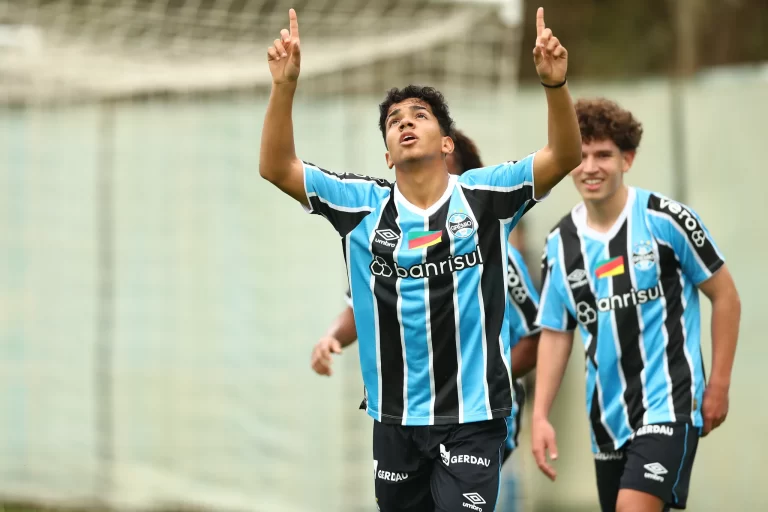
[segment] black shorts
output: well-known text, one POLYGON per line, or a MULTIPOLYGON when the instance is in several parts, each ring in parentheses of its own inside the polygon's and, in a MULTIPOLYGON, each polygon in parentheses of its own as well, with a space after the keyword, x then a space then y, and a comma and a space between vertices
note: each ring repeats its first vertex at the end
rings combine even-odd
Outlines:
POLYGON ((373 436, 373 449, 376 501, 381 512, 489 512, 494 510, 499 492, 500 472, 508 429, 507 420, 500 418, 487 421, 453 425, 421 426, 406 426, 387 424, 374 421, 373 436))
POLYGON ((630 489, 643 492, 659 497, 670 508, 685 509, 687 500, 692 468, 699 440, 699 429, 685 423, 668 423, 641 427, 633 434, 633 438, 618 451, 595 454, 595 462, 598 492, 602 512, 614 512, 618 495, 620 489, 630 489))

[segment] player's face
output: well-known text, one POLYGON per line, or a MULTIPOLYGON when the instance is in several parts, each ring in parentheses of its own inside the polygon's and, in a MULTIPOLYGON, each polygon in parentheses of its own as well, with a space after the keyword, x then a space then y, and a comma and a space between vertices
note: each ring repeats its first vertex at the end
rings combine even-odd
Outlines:
POLYGON ((582 144, 582 163, 570 173, 577 188, 584 201, 602 201, 613 196, 623 186, 623 174, 628 171, 634 158, 634 151, 622 152, 612 140, 597 140, 582 144))
POLYGON ((415 98, 405 100, 390 107, 385 123, 387 148, 386 158, 389 168, 396 166, 404 166, 421 161, 426 161, 437 158, 441 159, 453 150, 453 143, 450 138, 442 135, 439 124, 430 107, 426 102, 415 98))

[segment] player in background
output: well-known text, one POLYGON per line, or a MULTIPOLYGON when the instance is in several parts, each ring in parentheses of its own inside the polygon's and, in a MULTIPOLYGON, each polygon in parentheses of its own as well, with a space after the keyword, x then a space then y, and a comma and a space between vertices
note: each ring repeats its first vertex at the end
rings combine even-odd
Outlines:
MULTIPOLYGON (((539 296, 533 284, 523 257, 514 244, 510 243, 508 247, 508 303, 512 316, 510 320, 510 339, 514 395, 512 421, 508 422, 508 433, 504 461, 509 457, 517 444, 525 399, 525 391, 521 378, 535 367, 537 353, 539 328, 534 325, 538 308, 539 296)), ((312 351, 310 366, 319 375, 332 376, 332 354, 342 354, 342 349, 354 343, 357 339, 351 297, 348 289, 345 296, 347 305, 334 320, 323 337, 317 342, 312 351)), ((460 175, 469 170, 483 167, 477 147, 461 130, 454 130, 452 137, 455 147, 454 152, 446 157, 446 163, 449 174, 460 175)), ((517 233, 523 222, 512 232, 517 233)))
POLYGON ((586 351, 586 395, 600 504, 603 512, 656 512, 668 507, 684 509, 698 440, 723 423, 728 411, 728 395, 740 321, 739 296, 724 259, 700 217, 689 207, 657 193, 625 185, 624 176, 632 166, 642 135, 642 126, 629 111, 606 99, 580 100, 576 105, 582 138, 582 162, 571 175, 583 200, 549 233, 543 257, 541 302, 537 322, 541 327, 532 428, 533 452, 540 469, 554 481, 556 473, 545 457, 558 458, 554 431, 547 418, 559 387, 573 343, 573 332, 578 325, 586 351), (712 362, 710 379, 706 384, 700 341, 699 290, 712 302, 712 362))
POLYGON ((379 107, 379 125, 386 145, 385 162, 395 173, 395 183, 353 174, 335 174, 298 159, 294 150, 292 108, 300 67, 300 38, 296 12, 290 10, 290 31, 284 29, 267 52, 273 84, 262 131, 260 174, 313 213, 324 216, 339 233, 347 265, 368 413, 373 419, 373 460, 377 504, 382 511, 464 511, 467 507, 494 511, 499 489, 499 474, 513 401, 509 362, 509 312, 506 301, 507 239, 520 217, 578 165, 581 142, 576 117, 566 83, 567 51, 545 26, 543 9, 538 9, 534 63, 546 93, 549 123, 547 146, 520 161, 476 169, 457 177, 448 174, 445 159, 455 148, 450 135, 454 126, 443 96, 433 88, 412 86, 391 90, 379 107))

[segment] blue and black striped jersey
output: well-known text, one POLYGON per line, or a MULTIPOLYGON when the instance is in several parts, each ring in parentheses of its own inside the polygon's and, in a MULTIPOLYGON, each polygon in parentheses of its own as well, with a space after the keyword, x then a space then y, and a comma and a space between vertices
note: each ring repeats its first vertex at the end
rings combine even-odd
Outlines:
POLYGON ((429 209, 418 208, 403 197, 395 183, 353 174, 333 174, 305 162, 305 185, 311 212, 326 216, 342 238, 355 317, 368 414, 382 422, 415 425, 463 423, 509 416, 513 408, 509 358, 511 310, 507 306, 507 239, 512 228, 533 204, 533 154, 522 160, 469 171, 459 177, 451 176, 445 194, 429 209))
POLYGON ((591 423, 594 452, 618 450, 642 425, 670 422, 692 422, 694 426, 702 426, 701 405, 705 382, 700 342, 700 319, 698 286, 724 265, 724 259, 698 215, 690 208, 656 193, 630 187, 626 207, 612 229, 604 234, 587 227, 585 206, 579 203, 549 234, 542 263, 543 278, 538 324, 547 329, 569 331, 579 326, 587 355, 586 404, 591 423))

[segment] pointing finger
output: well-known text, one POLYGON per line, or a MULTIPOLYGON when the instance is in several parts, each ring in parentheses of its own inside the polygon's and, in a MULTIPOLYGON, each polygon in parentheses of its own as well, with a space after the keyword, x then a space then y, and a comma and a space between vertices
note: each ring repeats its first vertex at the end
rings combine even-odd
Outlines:
POLYGON ((289 11, 289 19, 290 35, 292 39, 299 39, 299 32, 298 21, 297 16, 295 10, 291 8, 289 11))
POLYGON ((541 36, 545 28, 544 11, 543 7, 539 7, 537 11, 536 18, 537 36, 541 36))

